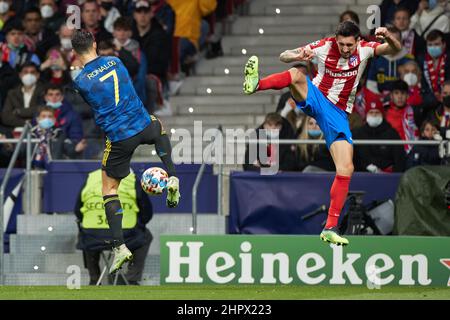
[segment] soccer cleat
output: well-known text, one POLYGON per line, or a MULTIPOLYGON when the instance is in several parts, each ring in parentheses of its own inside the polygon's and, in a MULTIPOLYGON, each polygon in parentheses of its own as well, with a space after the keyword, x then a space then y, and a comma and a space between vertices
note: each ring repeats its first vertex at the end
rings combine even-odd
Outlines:
POLYGON ((179 200, 181 196, 180 197, 179 186, 179 180, 176 176, 172 176, 168 178, 167 189, 167 198, 166 203, 169 208, 174 208, 178 206, 179 200))
POLYGON ((258 67, 258 58, 257 56, 254 56, 250 57, 246 64, 244 69, 244 73, 245 79, 243 85, 243 89, 244 93, 249 95, 253 93, 257 90, 259 82, 258 67))
POLYGON ((340 245, 345 246, 349 244, 349 242, 346 238, 342 237, 338 234, 337 227, 332 227, 334 228, 327 229, 323 229, 323 230, 320 235, 321 240, 330 243, 340 246, 340 245))
POLYGON ((124 245, 126 244, 123 244, 118 247, 113 248, 114 256, 113 262, 110 268, 109 273, 112 274, 118 271, 122 266, 125 262, 132 260, 133 256, 129 249, 124 245))

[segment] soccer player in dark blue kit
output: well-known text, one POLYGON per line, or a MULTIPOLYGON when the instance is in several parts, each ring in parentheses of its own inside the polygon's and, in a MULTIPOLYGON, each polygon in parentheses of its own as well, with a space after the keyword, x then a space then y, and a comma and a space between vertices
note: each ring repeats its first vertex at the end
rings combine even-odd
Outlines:
POLYGON ((106 134, 106 145, 102 162, 102 191, 107 220, 114 239, 113 243, 114 259, 109 272, 114 273, 122 267, 123 263, 132 259, 132 254, 124 243, 122 227, 122 209, 118 194, 119 182, 130 173, 130 163, 134 150, 141 144, 154 144, 158 155, 166 166, 169 177, 167 185, 167 207, 177 207, 180 198, 179 187, 179 180, 175 175, 175 171, 171 156, 171 145, 160 121, 154 115, 150 115, 137 95, 129 75, 124 65, 117 57, 109 56, 98 56, 96 51, 97 45, 92 34, 84 30, 76 30, 72 37, 72 48, 84 67, 80 73, 74 80, 74 87, 93 109, 96 122, 106 134))

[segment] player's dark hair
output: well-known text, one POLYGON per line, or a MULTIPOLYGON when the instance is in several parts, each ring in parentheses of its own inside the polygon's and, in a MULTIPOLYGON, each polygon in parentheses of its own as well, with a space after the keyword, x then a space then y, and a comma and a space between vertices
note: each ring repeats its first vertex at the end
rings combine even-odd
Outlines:
POLYGON ((81 54, 89 52, 93 46, 93 44, 95 41, 94 37, 89 31, 83 30, 75 30, 71 40, 72 42, 72 46, 76 53, 81 54))
POLYGON ((24 18, 27 14, 31 13, 35 13, 38 14, 41 19, 42 17, 42 15, 40 9, 36 7, 31 7, 29 8, 24 12, 23 16, 24 18))
POLYGON ((271 112, 273 113, 268 113, 265 118, 264 123, 273 123, 277 125, 282 125, 283 121, 282 117, 279 113, 275 112, 271 112))
POLYGON ((131 31, 132 29, 132 21, 127 17, 120 17, 114 22, 113 27, 113 29, 116 30, 120 30, 131 31))
POLYGON ((351 20, 352 21, 359 25, 360 23, 359 17, 357 13, 351 10, 347 10, 341 13, 339 21, 341 22, 345 21, 343 20, 346 15, 350 16, 351 20))
POLYGON ((361 35, 360 30, 360 29, 356 23, 352 21, 345 21, 341 23, 337 26, 336 32, 336 36, 340 36, 347 37, 353 36, 357 41, 361 35))
POLYGON ((49 84, 45 87, 44 94, 46 94, 49 92, 47 91, 53 90, 57 90, 61 92, 62 95, 64 92, 63 87, 60 85, 51 83, 49 84))
POLYGON ((433 41, 438 39, 441 38, 443 42, 445 42, 444 33, 442 31, 435 29, 434 29, 430 31, 426 37, 426 41, 433 41))
POLYGON ((403 92, 409 93, 409 88, 407 83, 404 81, 400 79, 395 81, 391 84, 391 92, 395 91, 396 90, 403 92))

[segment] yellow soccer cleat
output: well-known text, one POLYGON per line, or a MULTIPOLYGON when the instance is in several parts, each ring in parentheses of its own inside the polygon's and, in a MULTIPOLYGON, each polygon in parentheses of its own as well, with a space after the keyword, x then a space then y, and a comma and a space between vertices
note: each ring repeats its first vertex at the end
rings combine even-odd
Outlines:
POLYGON ((172 176, 168 178, 167 189, 167 196, 166 203, 169 208, 174 208, 178 206, 180 198, 179 185, 179 180, 176 176, 172 176))
POLYGON ((339 235, 336 227, 332 227, 334 228, 327 229, 323 229, 323 230, 320 235, 320 238, 322 241, 338 245, 339 246, 345 246, 349 244, 349 242, 346 238, 342 237, 339 235))
POLYGON ((243 89, 244 93, 249 95, 257 91, 259 81, 258 66, 258 58, 257 56, 253 56, 251 57, 250 57, 246 64, 244 69, 244 73, 245 79, 243 85, 243 89))

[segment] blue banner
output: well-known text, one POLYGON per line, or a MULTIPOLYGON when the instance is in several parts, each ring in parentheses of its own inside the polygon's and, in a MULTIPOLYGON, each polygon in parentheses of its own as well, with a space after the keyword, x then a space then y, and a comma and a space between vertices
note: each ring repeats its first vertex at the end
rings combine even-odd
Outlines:
MULTIPOLYGON (((330 199, 329 192, 335 176, 335 173, 292 173, 284 172, 273 176, 261 175, 256 172, 233 172, 230 177, 230 204, 229 233, 238 234, 318 234, 322 229, 322 223, 326 218, 326 212, 316 215, 309 219, 303 221, 301 217, 315 210, 322 205, 329 206, 330 199)), ((365 191, 364 202, 368 204, 374 200, 381 200, 394 199, 399 182, 401 174, 384 174, 354 173, 350 185, 350 191, 365 191)))
MULTIPOLYGON (((48 171, 44 179, 43 212, 73 212, 76 199, 87 178, 88 173, 101 168, 101 163, 97 161, 51 161, 47 169, 48 171)), ((175 166, 180 185, 181 200, 177 208, 169 209, 166 205, 166 192, 161 196, 149 196, 153 206, 154 213, 192 213, 192 190, 200 165, 183 164, 175 166)), ((205 169, 198 192, 198 213, 212 213, 217 212, 217 176, 213 174, 212 166, 208 165, 205 169)), ((164 167, 162 163, 133 163, 130 165, 139 179, 143 172, 148 168, 153 166, 164 167)))

